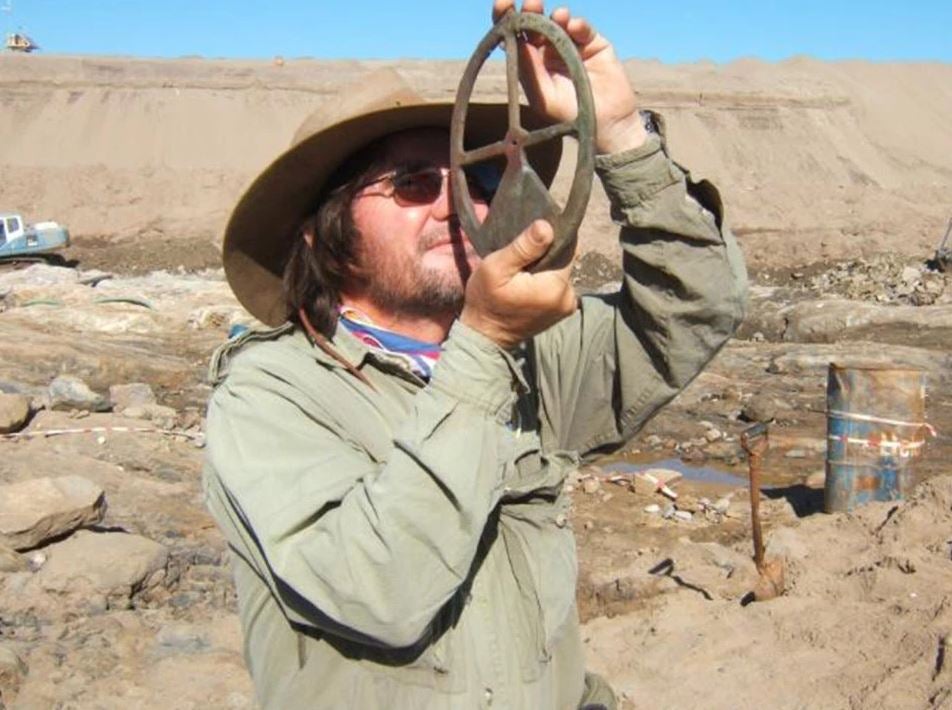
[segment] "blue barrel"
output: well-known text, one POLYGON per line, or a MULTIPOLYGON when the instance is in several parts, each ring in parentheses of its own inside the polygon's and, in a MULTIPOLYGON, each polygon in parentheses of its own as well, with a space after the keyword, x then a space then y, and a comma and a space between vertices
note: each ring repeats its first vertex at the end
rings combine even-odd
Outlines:
POLYGON ((831 364, 828 373, 827 398, 827 416, 828 436, 826 465, 825 512, 847 511, 866 502, 899 500, 909 493, 913 485, 913 463, 921 454, 930 428, 925 419, 925 373, 919 370, 869 367, 847 367, 831 364))

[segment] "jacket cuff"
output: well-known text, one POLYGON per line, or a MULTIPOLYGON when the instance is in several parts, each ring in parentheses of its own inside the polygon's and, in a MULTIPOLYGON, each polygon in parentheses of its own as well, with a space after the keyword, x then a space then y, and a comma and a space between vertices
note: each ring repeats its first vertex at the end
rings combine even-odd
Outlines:
POLYGON ((618 153, 596 156, 595 161, 596 172, 602 181, 611 204, 613 218, 618 220, 625 211, 646 201, 664 189, 680 182, 685 178, 685 174, 667 155, 664 149, 663 140, 658 134, 649 133, 645 142, 641 146, 618 153))
POLYGON ((433 371, 429 386, 460 401, 469 403, 501 421, 509 421, 518 394, 527 388, 522 372, 513 356, 488 338, 456 320, 443 344, 443 351, 433 371))

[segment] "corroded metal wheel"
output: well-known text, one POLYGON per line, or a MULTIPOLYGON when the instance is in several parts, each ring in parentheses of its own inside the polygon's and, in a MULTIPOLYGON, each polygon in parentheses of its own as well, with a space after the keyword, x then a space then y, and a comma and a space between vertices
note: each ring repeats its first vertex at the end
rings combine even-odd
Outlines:
POLYGON ((508 244, 536 219, 545 218, 553 224, 555 235, 553 245, 542 259, 533 266, 533 271, 565 266, 574 254, 578 231, 590 196, 594 165, 595 111, 587 74, 573 42, 560 26, 540 14, 509 12, 485 36, 472 55, 459 85, 451 125, 451 177, 455 207, 463 228, 479 254, 484 256, 508 244), (541 35, 555 49, 566 66, 576 92, 578 110, 576 119, 529 131, 521 125, 518 43, 520 36, 527 32, 541 35), (467 112, 478 73, 493 50, 502 43, 505 49, 508 105, 508 129, 504 139, 484 146, 464 148, 464 140, 467 112), (525 148, 550 140, 560 140, 569 134, 578 141, 576 169, 564 208, 559 205, 527 160, 525 148), (480 224, 476 217, 464 170, 475 163, 505 159, 505 167, 486 219, 480 224))

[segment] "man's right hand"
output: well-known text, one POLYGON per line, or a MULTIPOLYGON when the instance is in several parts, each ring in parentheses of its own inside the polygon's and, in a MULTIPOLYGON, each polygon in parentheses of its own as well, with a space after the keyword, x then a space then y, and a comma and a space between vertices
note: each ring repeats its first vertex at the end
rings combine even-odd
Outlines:
POLYGON ((541 332, 575 311, 577 307, 577 297, 570 279, 572 263, 560 269, 531 273, 525 270, 543 256, 550 246, 554 237, 553 227, 545 220, 537 220, 507 246, 486 256, 473 272, 467 282, 464 307, 459 320, 507 350, 541 332))
MULTIPOLYGON (((550 18, 563 29, 575 44, 591 84, 596 118, 595 149, 600 153, 618 152, 639 146, 645 141, 647 135, 636 105, 636 96, 623 66, 610 43, 586 19, 573 15, 567 7, 557 7, 550 18)), ((521 81, 530 105, 539 113, 554 122, 571 121, 576 119, 578 108, 574 85, 565 63, 551 45, 540 38, 531 38, 519 42, 521 81)), ((507 11, 516 10, 516 0, 493 0, 493 21, 497 22, 507 11)), ((545 9, 543 0, 523 0, 521 12, 543 14, 545 9)))

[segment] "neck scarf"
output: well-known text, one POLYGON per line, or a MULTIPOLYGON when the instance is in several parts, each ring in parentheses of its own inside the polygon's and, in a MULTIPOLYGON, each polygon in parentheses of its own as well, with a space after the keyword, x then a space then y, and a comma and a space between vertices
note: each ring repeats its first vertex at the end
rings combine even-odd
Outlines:
POLYGON ((440 345, 414 339, 379 326, 373 323, 369 317, 357 310, 343 305, 340 309, 339 321, 347 330, 373 350, 402 360, 412 372, 425 380, 429 379, 442 350, 440 345))

